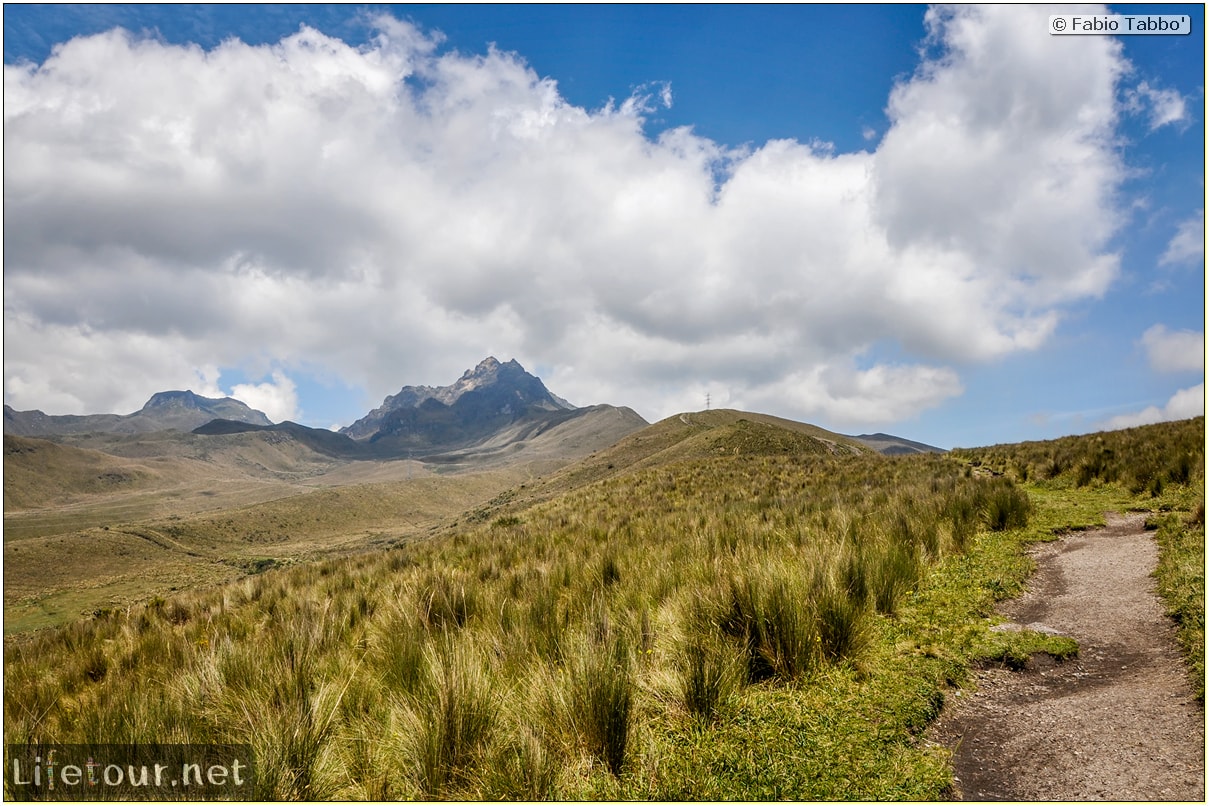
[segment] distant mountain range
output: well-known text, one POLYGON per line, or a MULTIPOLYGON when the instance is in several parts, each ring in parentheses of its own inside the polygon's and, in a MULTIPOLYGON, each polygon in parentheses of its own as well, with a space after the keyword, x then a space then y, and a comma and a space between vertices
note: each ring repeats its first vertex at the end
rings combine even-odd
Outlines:
POLYGON ((877 433, 849 437, 885 455, 906 455, 922 453, 945 453, 947 450, 883 433, 877 433))
MULTIPOLYGON (((490 356, 448 386, 406 386, 384 399, 383 404, 337 433, 289 422, 274 424, 262 413, 233 398, 206 398, 189 391, 157 392, 140 411, 125 415, 108 414, 51 416, 37 410, 21 412, 4 405, 4 434, 19 436, 61 436, 94 433, 133 434, 170 430, 193 433, 201 436, 255 432, 282 433, 323 455, 339 459, 383 459, 407 457, 442 462, 502 461, 507 453, 540 438, 545 451, 555 444, 602 447, 648 424, 631 409, 602 405, 579 408, 550 392, 539 378, 529 373, 515 360, 502 363, 490 356)), ((892 455, 943 451, 939 448, 880 433, 849 438, 881 453, 892 455)))
POLYGON ((505 461, 509 454, 525 447, 577 454, 603 447, 648 424, 631 409, 602 405, 578 408, 550 392, 538 377, 531 375, 514 359, 504 364, 490 356, 446 387, 407 386, 384 400, 383 404, 338 433, 289 423, 267 426, 217 420, 195 429, 194 434, 227 434, 252 431, 282 432, 322 454, 338 458, 359 459, 412 458, 449 465, 505 461))
POLYGON ((210 398, 199 396, 190 391, 166 391, 154 394, 139 411, 127 415, 107 414, 79 415, 47 415, 40 410, 18 411, 5 404, 3 433, 18 436, 49 436, 96 433, 134 434, 168 430, 189 431, 217 418, 266 427, 272 424, 265 414, 233 398, 210 398))

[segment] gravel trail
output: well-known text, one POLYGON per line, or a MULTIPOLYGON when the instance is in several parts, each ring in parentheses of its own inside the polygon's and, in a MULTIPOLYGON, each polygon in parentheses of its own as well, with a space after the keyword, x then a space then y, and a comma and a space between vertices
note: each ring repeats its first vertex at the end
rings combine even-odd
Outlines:
POLYGON ((1074 533, 1032 550, 1039 567, 1022 597, 1004 604, 1000 611, 1017 625, 1053 630, 1078 640, 1080 656, 1064 663, 1036 659, 1022 672, 988 668, 977 673, 977 688, 953 697, 930 734, 932 739, 954 748, 955 798, 967 800, 1150 801, 1205 801, 1205 715, 1188 682, 1170 620, 1165 616, 1151 574, 1158 560, 1153 535, 1143 529, 1145 514, 1110 516, 1104 529, 1074 533))

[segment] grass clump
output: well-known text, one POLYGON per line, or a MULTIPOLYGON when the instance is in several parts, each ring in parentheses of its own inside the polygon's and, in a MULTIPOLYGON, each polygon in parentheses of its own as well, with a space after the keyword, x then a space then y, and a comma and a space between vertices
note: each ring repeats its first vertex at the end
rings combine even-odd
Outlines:
POLYGON ((819 636, 805 593, 806 586, 786 578, 786 571, 754 569, 731 577, 721 596, 721 614, 718 621, 722 634, 738 641, 744 653, 747 683, 756 683, 772 678, 787 682, 805 676, 816 666, 819 636))
POLYGON ((473 588, 468 588, 465 582, 444 573, 434 574, 431 579, 421 590, 418 602, 420 616, 429 627, 434 629, 457 628, 464 627, 477 609, 477 598, 473 588))
POLYGON ((712 722, 720 715, 735 692, 737 681, 737 657, 727 644, 697 635, 685 644, 681 651, 680 664, 680 694, 686 710, 696 719, 704 723, 712 722))
POLYGON ((1017 671, 1026 668, 1031 658, 1039 654, 1046 655, 1058 661, 1064 661, 1078 656, 1078 643, 1071 637, 1026 630, 989 631, 972 652, 974 659, 981 664, 998 664, 1017 671))
POLYGON ((411 751, 416 778, 422 795, 427 798, 448 797, 470 781, 477 765, 485 754, 488 740, 496 723, 498 707, 493 696, 490 681, 482 663, 466 645, 447 634, 428 647, 425 655, 428 671, 426 684, 412 704, 407 722, 412 739, 411 751))
POLYGON ((538 733, 529 726, 520 726, 516 732, 498 746, 485 771, 483 794, 485 800, 530 801, 555 800, 558 777, 558 761, 554 754, 548 751, 538 733))
POLYGON ((584 654, 576 668, 572 679, 571 712, 573 720, 589 753, 597 760, 605 764, 612 776, 620 776, 624 767, 631 730, 631 717, 635 695, 631 655, 627 643, 619 637, 605 634, 597 641, 594 649, 584 654))
POLYGON ((812 602, 815 618, 819 651, 823 659, 834 664, 848 661, 859 662, 872 638, 869 627, 869 610, 864 598, 854 596, 845 588, 829 579, 823 579, 816 582, 812 602))
POLYGON ((985 500, 986 524, 993 531, 1002 531, 1010 529, 1021 529, 1027 526, 1032 507, 1027 493, 1010 483, 998 482, 986 493, 985 500))
POLYGON ((892 544, 870 552, 866 561, 869 571, 867 584, 869 596, 876 611, 883 614, 893 616, 896 612, 901 598, 913 589, 918 580, 920 572, 920 563, 915 553, 910 547, 899 544, 892 544))
POLYGON ((1176 622, 1178 640, 1190 669, 1190 678, 1199 700, 1203 703, 1205 695, 1205 653, 1204 640, 1205 618, 1205 540, 1204 505, 1202 501, 1190 516, 1184 517, 1177 513, 1166 514, 1160 521, 1156 535, 1160 550, 1160 560, 1155 573, 1160 594, 1166 603, 1167 612, 1176 622))

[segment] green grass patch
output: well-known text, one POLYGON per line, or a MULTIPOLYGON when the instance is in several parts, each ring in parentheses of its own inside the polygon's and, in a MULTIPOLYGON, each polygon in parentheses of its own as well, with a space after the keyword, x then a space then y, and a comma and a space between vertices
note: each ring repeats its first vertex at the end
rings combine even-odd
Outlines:
POLYGON ((1034 655, 1045 655, 1059 661, 1064 661, 1077 656, 1079 650, 1077 641, 1069 637, 1038 632, 1030 630, 1015 630, 1011 631, 992 631, 974 648, 974 659, 983 664, 998 664, 1014 670, 1023 670, 1034 655))
POLYGON ((1205 539, 1204 508, 1203 501, 1190 516, 1172 512, 1160 520, 1156 536, 1160 549, 1160 561, 1155 573, 1160 594, 1164 599, 1168 614, 1176 621, 1178 639, 1190 670, 1190 679, 1203 705, 1205 694, 1205 539))

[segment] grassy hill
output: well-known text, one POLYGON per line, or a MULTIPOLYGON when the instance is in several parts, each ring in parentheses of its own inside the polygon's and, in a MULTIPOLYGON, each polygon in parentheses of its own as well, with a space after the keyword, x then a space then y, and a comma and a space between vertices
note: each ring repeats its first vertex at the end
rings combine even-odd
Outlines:
POLYGON ((117 458, 99 452, 66 447, 44 440, 4 435, 4 512, 35 508, 52 502, 70 503, 82 497, 110 493, 116 490, 139 490, 152 485, 160 475, 143 464, 117 458))
POLYGON ((731 457, 802 455, 864 455, 872 451, 850 439, 814 426, 768 415, 724 409, 678 414, 631 433, 605 449, 597 451, 529 486, 519 500, 522 504, 550 497, 605 478, 620 476, 637 470, 680 462, 731 457))
MULTIPOLYGON (((1154 508, 1173 544, 1203 546, 1203 420, 1137 434, 1136 451, 1156 440, 1185 455, 1168 457, 1188 475, 1136 493, 1119 480, 1078 486, 1076 476, 1024 481, 991 465, 991 454, 881 456, 819 429, 751 414, 718 410, 668 418, 554 474, 523 478, 440 526, 426 540, 383 541, 369 550, 262 571, 223 586, 188 591, 8 641, 4 688, 6 741, 249 743, 259 771, 248 799, 937 800, 951 781, 947 752, 920 739, 953 687, 967 681, 972 665, 1045 651, 1062 658, 1077 650, 1069 639, 1032 633, 991 633, 995 601, 1017 593, 1029 572, 1026 544, 1098 522, 1106 508, 1154 508)), ((166 551, 189 535, 190 548, 254 533, 340 536, 406 514, 406 486, 385 485, 318 492, 242 511, 182 519, 180 535, 159 527, 141 539, 166 551)), ((1185 621, 1196 620, 1195 576, 1180 564, 1174 589, 1190 601, 1185 621)), ((1093 437, 1075 441, 1077 455, 1097 451, 1093 437)), ((993 455, 1016 460, 1009 446, 993 455)))

